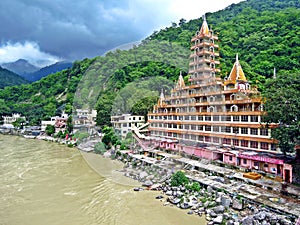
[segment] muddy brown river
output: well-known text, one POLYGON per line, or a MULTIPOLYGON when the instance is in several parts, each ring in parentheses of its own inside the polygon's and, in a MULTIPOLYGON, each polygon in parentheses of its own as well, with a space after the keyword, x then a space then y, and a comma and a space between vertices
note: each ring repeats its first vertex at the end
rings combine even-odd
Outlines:
POLYGON ((205 219, 195 215, 187 215, 187 211, 181 210, 175 207, 166 206, 154 197, 161 193, 149 191, 134 192, 132 187, 139 186, 136 182, 125 177, 120 173, 116 171, 122 167, 121 163, 103 158, 91 153, 82 153, 75 148, 69 148, 63 145, 44 141, 25 139, 21 137, 0 135, 0 225, 111 225, 196 225, 206 225, 205 219))

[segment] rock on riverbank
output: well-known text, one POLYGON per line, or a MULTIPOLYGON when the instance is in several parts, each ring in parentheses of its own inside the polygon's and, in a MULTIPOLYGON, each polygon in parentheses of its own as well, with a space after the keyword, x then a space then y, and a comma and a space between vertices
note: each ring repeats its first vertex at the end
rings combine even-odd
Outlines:
MULTIPOLYGON (((118 159, 123 161, 125 165, 122 171, 124 175, 140 182, 149 189, 161 191, 161 194, 156 197, 166 205, 170 204, 182 209, 188 210, 187 214, 195 214, 201 216, 205 215, 207 221, 209 225, 218 224, 236 225, 240 224, 245 225, 257 225, 261 224, 268 225, 293 225, 295 218, 292 218, 287 215, 281 215, 262 205, 249 201, 236 193, 229 193, 225 190, 216 190, 209 186, 201 186, 200 191, 193 191, 183 186, 175 187, 171 185, 172 170, 160 167, 155 163, 148 165, 144 164, 142 161, 119 157, 118 159)), ((139 187, 138 191, 144 190, 139 187)))

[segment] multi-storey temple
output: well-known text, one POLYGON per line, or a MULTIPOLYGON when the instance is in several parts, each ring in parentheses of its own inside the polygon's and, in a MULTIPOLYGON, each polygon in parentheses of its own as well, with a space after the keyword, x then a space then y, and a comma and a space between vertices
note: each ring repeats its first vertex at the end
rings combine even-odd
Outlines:
MULTIPOLYGON (((279 175, 283 173, 283 160, 267 157, 262 157, 260 153, 280 153, 280 150, 276 148, 276 141, 271 138, 270 133, 270 127, 266 127, 261 123, 263 112, 264 114, 262 99, 256 87, 252 87, 247 79, 239 62, 238 55, 228 77, 222 79, 219 74, 220 70, 219 51, 218 38, 208 26, 206 19, 204 18, 201 28, 191 40, 192 45, 189 66, 189 84, 186 84, 181 74, 176 85, 172 91, 170 96, 164 96, 163 91, 160 97, 157 105, 154 106, 153 112, 148 114, 149 121, 149 129, 151 137, 158 140, 161 148, 180 152, 211 160, 220 159, 224 162, 252 169, 264 170, 279 175)), ((292 171, 284 171, 289 173, 292 171)))

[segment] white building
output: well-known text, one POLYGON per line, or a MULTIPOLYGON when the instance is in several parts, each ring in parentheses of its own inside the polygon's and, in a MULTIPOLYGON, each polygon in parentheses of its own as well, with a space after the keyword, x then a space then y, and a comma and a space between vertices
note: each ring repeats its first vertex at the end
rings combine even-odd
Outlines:
POLYGON ((17 113, 13 113, 12 116, 2 116, 3 118, 4 125, 11 124, 17 120, 18 118, 19 120, 19 118, 24 120, 25 122, 26 120, 27 119, 23 116, 20 115, 22 114, 17 113))
POLYGON ((65 128, 66 124, 66 122, 69 116, 64 112, 60 115, 62 116, 58 116, 50 117, 52 118, 48 121, 41 121, 41 131, 45 131, 45 130, 48 124, 49 125, 55 126, 56 130, 56 132, 62 128, 61 130, 63 130, 65 128))
POLYGON ((118 134, 123 138, 125 138, 128 132, 132 132, 130 131, 134 128, 132 127, 139 127, 145 124, 145 120, 144 116, 127 114, 121 114, 123 115, 115 116, 111 116, 111 122, 113 127, 114 127, 116 134, 118 134))
POLYGON ((86 109, 76 109, 76 113, 73 117, 73 124, 78 125, 88 125, 95 126, 96 122, 97 111, 93 109, 90 111, 86 109))
POLYGON ((47 125, 51 125, 54 126, 56 121, 56 118, 58 117, 51 117, 50 121, 41 121, 41 131, 45 131, 45 130, 47 126, 47 125))

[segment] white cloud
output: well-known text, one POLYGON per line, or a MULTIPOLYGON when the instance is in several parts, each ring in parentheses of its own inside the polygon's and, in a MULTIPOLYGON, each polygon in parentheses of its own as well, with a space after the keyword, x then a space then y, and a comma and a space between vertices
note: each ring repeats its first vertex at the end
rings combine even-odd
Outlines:
POLYGON ((59 58, 50 54, 41 51, 38 44, 34 42, 25 41, 24 43, 19 43, 21 42, 14 43, 8 42, 0 46, 0 64, 15 61, 19 59, 25 59, 32 64, 38 66, 44 66, 52 64, 60 60, 59 58))

